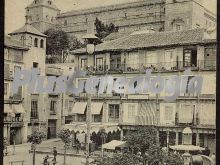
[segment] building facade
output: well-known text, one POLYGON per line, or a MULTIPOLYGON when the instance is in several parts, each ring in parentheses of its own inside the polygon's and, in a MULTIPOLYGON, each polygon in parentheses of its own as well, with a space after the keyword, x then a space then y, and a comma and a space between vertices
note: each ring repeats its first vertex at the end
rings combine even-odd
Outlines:
POLYGON ((202 0, 145 0, 115 5, 101 7, 91 8, 80 10, 74 10, 67 12, 61 13, 51 0, 34 0, 26 9, 26 15, 31 17, 31 24, 36 28, 42 32, 46 31, 48 28, 55 27, 59 28, 70 34, 75 36, 81 39, 82 36, 87 33, 87 24, 95 22, 96 18, 107 24, 112 23, 119 27, 119 32, 125 32, 123 33, 131 32, 139 30, 147 30, 153 29, 156 31, 169 31, 184 30, 196 28, 215 28, 216 24, 216 17, 213 13, 206 9, 204 5, 202 0))
MULTIPOLYGON (((181 78, 186 78, 186 90, 180 91, 179 95, 175 101, 169 102, 163 100, 169 94, 163 91, 158 94, 151 92, 144 92, 141 94, 119 94, 115 93, 109 94, 106 93, 92 96, 92 103, 96 108, 92 112, 92 123, 107 124, 118 124, 121 129, 121 139, 130 131, 134 130, 140 127, 154 126, 157 128, 161 146, 165 146, 179 144, 183 144, 184 138, 182 133, 185 127, 189 127, 192 131, 192 139, 191 144, 209 148, 213 154, 215 151, 215 122, 216 118, 215 114, 216 110, 215 102, 216 70, 216 40, 206 33, 204 29, 193 29, 184 31, 170 32, 150 33, 147 31, 136 33, 115 40, 107 41, 97 46, 93 56, 86 54, 84 49, 74 51, 76 65, 76 69, 89 71, 90 74, 97 77, 104 76, 112 76, 115 83, 118 78, 125 77, 129 80, 138 76, 145 76, 146 69, 152 69, 151 77, 161 76, 165 80, 172 76, 181 76, 181 78), (188 89, 190 80, 196 76, 202 76, 203 82, 201 93, 189 93, 188 89), (183 71, 190 68, 192 72, 187 74, 183 71)), ((72 125, 86 121, 86 106, 87 95, 82 93, 75 100, 72 112, 73 119, 72 125)), ((78 84, 83 84, 87 78, 78 78, 78 84)), ((134 88, 138 87, 138 81, 133 81, 134 88)), ((173 87, 177 90, 179 90, 173 83, 173 87)), ((112 139, 111 134, 107 138, 112 139)), ((116 134, 115 139, 119 138, 116 134)), ((126 88, 122 85, 122 89, 126 88)))

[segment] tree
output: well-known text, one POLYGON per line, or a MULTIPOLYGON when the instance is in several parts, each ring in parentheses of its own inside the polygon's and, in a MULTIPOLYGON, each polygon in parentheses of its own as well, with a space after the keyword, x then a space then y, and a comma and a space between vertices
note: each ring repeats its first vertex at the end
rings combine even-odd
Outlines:
POLYGON ((128 145, 135 154, 138 152, 141 152, 142 154, 143 155, 146 151, 147 150, 151 147, 157 145, 157 130, 155 128, 151 127, 146 127, 148 128, 139 128, 137 131, 133 132, 129 132, 127 136, 125 136, 125 141, 127 141, 128 145))
POLYGON ((104 38, 110 34, 114 32, 118 32, 119 27, 115 26, 113 23, 108 24, 110 25, 102 23, 98 18, 96 18, 95 23, 96 30, 97 34, 96 35, 99 39, 103 39, 104 38))
POLYGON ((100 164, 107 165, 121 165, 125 164, 132 165, 137 165, 141 164, 148 165, 159 165, 163 164, 176 165, 183 165, 183 161, 180 155, 169 152, 162 151, 162 150, 159 146, 157 136, 156 128, 152 127, 148 127, 144 128, 140 128, 135 131, 131 132, 128 132, 128 133, 124 140, 126 140, 127 144, 130 149, 131 152, 119 154, 114 154, 114 156, 112 157, 105 157, 96 159, 96 163, 102 165, 100 164))
POLYGON ((58 134, 58 136, 62 141, 64 144, 64 165, 65 165, 66 159, 66 150, 69 145, 70 145, 71 141, 71 131, 68 129, 62 129, 58 134))
POLYGON ((33 165, 35 165, 35 157, 36 145, 41 144, 42 141, 44 141, 42 140, 46 138, 46 134, 43 132, 39 131, 35 130, 37 131, 33 131, 33 133, 27 137, 29 143, 30 142, 32 144, 33 152, 33 165))
POLYGON ((108 156, 103 158, 100 157, 94 160, 94 163, 98 165, 142 165, 142 159, 141 157, 134 154, 130 154, 126 153, 127 154, 115 154, 111 157, 112 156, 108 156))
POLYGON ((80 48, 84 46, 75 36, 71 36, 67 33, 61 30, 57 29, 49 29, 43 33, 46 35, 47 35, 46 50, 47 58, 47 62, 55 63, 60 62, 65 62, 67 57, 69 53, 68 51, 80 48))

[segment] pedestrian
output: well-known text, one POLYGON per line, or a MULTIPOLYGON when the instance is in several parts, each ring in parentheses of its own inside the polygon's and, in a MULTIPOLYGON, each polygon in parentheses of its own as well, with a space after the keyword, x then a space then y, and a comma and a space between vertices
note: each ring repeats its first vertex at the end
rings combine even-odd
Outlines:
POLYGON ((53 151, 54 161, 56 161, 57 152, 56 147, 53 147, 53 151))
POLYGON ((49 165, 48 158, 49 160, 49 155, 46 155, 45 159, 44 157, 43 165, 49 165))
POLYGON ((79 154, 80 144, 80 143, 77 139, 76 144, 76 154, 79 154))

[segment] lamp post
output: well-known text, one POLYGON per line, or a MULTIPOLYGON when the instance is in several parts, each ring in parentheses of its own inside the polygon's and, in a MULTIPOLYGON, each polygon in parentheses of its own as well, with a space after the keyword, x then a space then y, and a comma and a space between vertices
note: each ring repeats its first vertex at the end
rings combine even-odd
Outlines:
MULTIPOLYGON (((87 95, 88 99, 87 106, 87 130, 86 143, 87 141, 86 148, 86 165, 89 165, 89 160, 90 150, 89 146, 90 142, 90 138, 91 122, 91 94, 88 93, 87 95)), ((93 54, 95 51, 95 43, 98 39, 99 41, 98 37, 97 37, 93 34, 88 34, 84 36, 83 39, 85 39, 86 45, 86 52, 87 52, 89 56, 88 61, 88 63, 91 63, 92 60, 89 60, 92 58, 90 58, 93 54)))

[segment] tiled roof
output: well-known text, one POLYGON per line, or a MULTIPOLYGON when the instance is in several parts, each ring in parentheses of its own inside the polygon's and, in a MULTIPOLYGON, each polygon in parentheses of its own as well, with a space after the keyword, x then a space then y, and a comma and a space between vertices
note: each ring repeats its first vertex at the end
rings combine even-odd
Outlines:
POLYGON ((46 37, 46 35, 45 35, 39 31, 31 25, 29 24, 25 24, 24 26, 16 30, 11 33, 8 34, 11 35, 23 33, 28 33, 44 37, 46 37))
MULTIPOLYGON (((210 42, 217 41, 215 40, 204 39, 204 29, 193 29, 191 30, 182 31, 170 32, 165 32, 145 33, 137 33, 131 34, 127 36, 113 40, 104 42, 104 43, 97 45, 96 46, 96 52, 105 51, 119 51, 136 49, 149 48, 159 47, 172 46, 185 45, 210 42)), ((80 49, 73 51, 73 53, 81 53, 85 52, 85 49, 80 49)))
POLYGON ((7 47, 16 48, 14 49, 28 50, 29 49, 26 45, 22 45, 24 44, 20 41, 15 40, 10 37, 6 36, 5 35, 4 42, 4 46, 7 47))
POLYGON ((29 8, 42 5, 45 6, 58 10, 59 10, 53 2, 52 0, 50 5, 48 2, 48 0, 37 0, 36 4, 34 0, 29 6, 28 4, 27 8, 29 8))
POLYGON ((61 13, 61 14, 57 16, 60 17, 64 17, 69 16, 82 14, 86 14, 100 12, 115 10, 118 10, 131 7, 141 6, 153 4, 160 3, 164 3, 164 0, 140 0, 135 2, 125 3, 117 4, 104 6, 96 7, 85 9, 74 10, 63 13, 61 13))
POLYGON ((108 41, 116 39, 121 38, 128 35, 132 33, 133 32, 115 32, 108 35, 108 36, 104 38, 104 41, 108 41))

